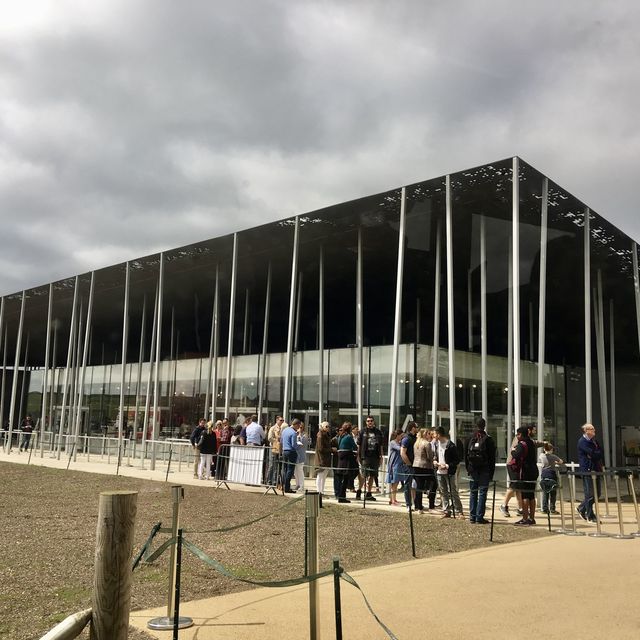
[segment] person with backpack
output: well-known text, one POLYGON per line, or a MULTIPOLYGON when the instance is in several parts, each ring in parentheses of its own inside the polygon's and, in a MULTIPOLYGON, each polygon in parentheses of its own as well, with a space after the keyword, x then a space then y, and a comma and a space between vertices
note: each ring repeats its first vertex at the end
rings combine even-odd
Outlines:
POLYGON ((469 503, 470 523, 485 524, 489 522, 484 518, 489 484, 493 479, 496 459, 496 447, 494 441, 486 432, 486 422, 483 418, 479 418, 476 424, 476 431, 469 440, 465 449, 465 464, 470 480, 470 499, 469 503))
POLYGON ((528 427, 522 426, 515 431, 518 442, 513 452, 511 467, 514 474, 518 479, 515 488, 520 494, 523 512, 522 519, 513 524, 519 526, 528 526, 535 525, 535 491, 538 474, 536 446, 530 436, 528 427))

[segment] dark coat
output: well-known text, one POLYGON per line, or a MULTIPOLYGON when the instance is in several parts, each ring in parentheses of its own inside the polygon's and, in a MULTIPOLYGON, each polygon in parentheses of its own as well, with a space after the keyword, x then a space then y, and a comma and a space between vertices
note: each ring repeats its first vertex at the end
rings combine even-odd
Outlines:
POLYGON ((472 437, 467 442, 465 448, 465 465, 468 473, 471 478, 475 478, 488 475, 490 480, 492 480, 494 475, 496 460, 496 448, 495 443, 491 437, 485 432, 476 431, 472 437), (487 453, 487 463, 485 467, 478 469, 470 465, 468 459, 468 455, 471 443, 476 441, 480 437, 486 437, 485 445, 487 453))
POLYGON ((315 453, 315 465, 318 467, 331 467, 331 459, 332 447, 330 434, 321 430, 318 432, 315 453))
POLYGON ((200 437, 199 444, 200 454, 215 454, 217 450, 216 444, 217 444, 216 436, 215 432, 205 430, 200 437))
POLYGON ((595 438, 589 439, 583 436, 578 440, 578 455, 579 467, 581 471, 602 471, 604 454, 595 438))

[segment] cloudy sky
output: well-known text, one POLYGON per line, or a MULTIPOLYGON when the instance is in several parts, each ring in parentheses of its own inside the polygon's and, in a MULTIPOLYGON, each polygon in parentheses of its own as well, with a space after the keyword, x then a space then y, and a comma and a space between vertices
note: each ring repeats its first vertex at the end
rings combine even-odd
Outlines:
POLYGON ((640 173, 640 4, 636 0, 609 2, 578 0, 514 2, 510 0, 317 1, 287 0, 123 0, 24 0, 0 3, 0 293, 6 293, 98 267, 516 154, 543 171, 629 234, 640 240, 637 190, 640 173))

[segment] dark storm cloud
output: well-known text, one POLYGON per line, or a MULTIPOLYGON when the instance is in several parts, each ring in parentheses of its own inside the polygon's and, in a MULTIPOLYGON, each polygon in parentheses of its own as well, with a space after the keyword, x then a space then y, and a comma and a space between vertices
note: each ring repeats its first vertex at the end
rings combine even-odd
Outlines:
POLYGON ((640 222, 636 221, 634 185, 639 166, 640 141, 637 130, 639 45, 635 34, 640 22, 636 3, 548 2, 282 2, 256 0, 252 2, 159 2, 33 3, 33 15, 41 5, 50 10, 33 23, 0 15, 0 291, 8 292, 118 261, 518 153, 633 236, 640 237, 640 222))

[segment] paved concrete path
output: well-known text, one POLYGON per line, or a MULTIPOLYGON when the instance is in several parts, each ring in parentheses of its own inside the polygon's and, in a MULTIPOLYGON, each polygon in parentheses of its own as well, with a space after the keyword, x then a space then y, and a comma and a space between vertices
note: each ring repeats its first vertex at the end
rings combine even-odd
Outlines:
MULTIPOLYGON (((624 540, 557 536, 358 571, 353 574, 365 592, 377 614, 400 640, 473 638, 478 640, 504 638, 559 640, 594 637, 637 640, 640 636, 640 539, 624 540)), ((195 627, 179 632, 183 640, 300 639, 309 637, 307 587, 284 589, 257 589, 182 604, 181 615, 193 617, 195 627)), ((342 582, 343 630, 345 640, 373 640, 387 637, 368 612, 358 591, 342 582)), ((332 580, 324 579, 320 589, 322 638, 335 638, 332 580)), ((151 617, 165 615, 166 609, 131 612, 131 624, 142 629, 151 617)), ((169 633, 150 632, 156 638, 169 638, 169 633)))

